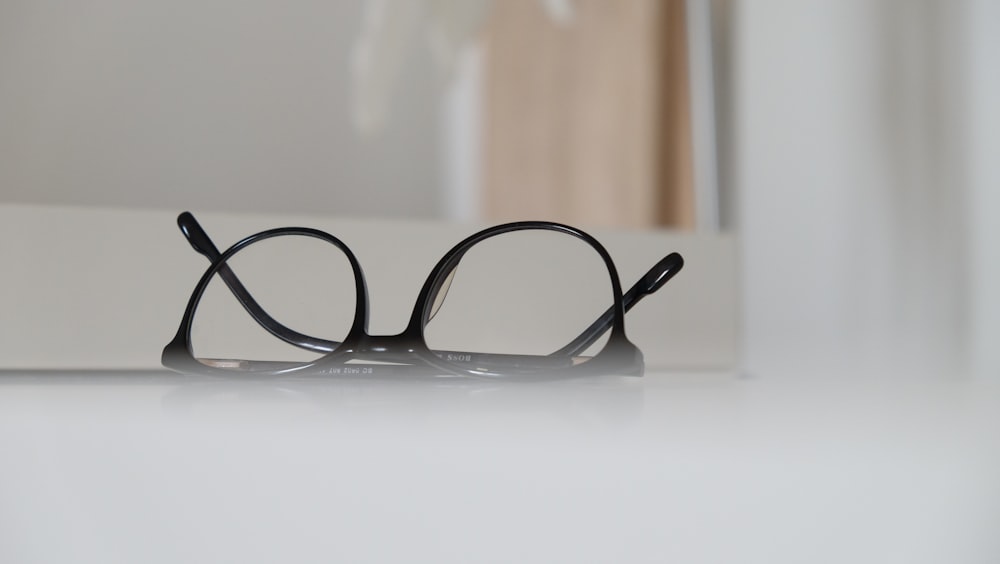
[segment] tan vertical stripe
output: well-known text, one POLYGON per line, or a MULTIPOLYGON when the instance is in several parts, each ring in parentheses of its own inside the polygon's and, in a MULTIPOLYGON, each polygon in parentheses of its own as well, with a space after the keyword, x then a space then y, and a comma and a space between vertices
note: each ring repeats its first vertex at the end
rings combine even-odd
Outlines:
POLYGON ((538 0, 504 0, 496 3, 487 36, 483 212, 489 219, 502 220, 536 217, 586 224, 638 227, 693 224, 687 84, 682 0, 577 0, 575 20, 567 27, 549 20, 538 0))
POLYGON ((660 121, 657 154, 659 193, 657 222, 662 225, 681 228, 693 228, 695 224, 695 203, 694 194, 690 86, 688 67, 688 48, 685 19, 684 0, 670 0, 664 2, 661 16, 661 62, 659 91, 660 95, 659 116, 660 121))

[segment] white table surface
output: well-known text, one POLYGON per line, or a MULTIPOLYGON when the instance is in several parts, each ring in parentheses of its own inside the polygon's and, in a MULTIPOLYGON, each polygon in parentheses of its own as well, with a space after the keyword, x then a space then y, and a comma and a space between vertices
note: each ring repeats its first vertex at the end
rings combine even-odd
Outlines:
POLYGON ((286 382, 244 384, 153 377, 68 379, 57 375, 3 376, 0 392, 0 562, 762 562, 1000 563, 1000 392, 996 384, 953 375, 911 376, 856 372, 737 375, 728 373, 650 374, 643 378, 594 380, 540 386, 444 386, 338 382, 312 387, 286 382))

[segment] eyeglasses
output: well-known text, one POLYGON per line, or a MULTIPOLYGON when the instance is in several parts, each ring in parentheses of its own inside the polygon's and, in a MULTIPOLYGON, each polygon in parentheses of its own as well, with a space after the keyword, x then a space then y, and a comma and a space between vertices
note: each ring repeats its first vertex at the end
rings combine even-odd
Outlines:
MULTIPOLYGON (((569 225, 540 221, 514 222, 487 228, 464 239, 444 255, 432 269, 418 295, 407 327, 396 335, 373 335, 368 332, 369 304, 367 285, 361 266, 351 249, 337 237, 316 229, 296 227, 270 229, 248 236, 221 253, 191 213, 185 211, 177 219, 178 226, 193 248, 212 263, 197 284, 189 300, 176 335, 162 351, 163 366, 184 373, 230 376, 376 377, 407 378, 427 376, 526 379, 545 379, 597 374, 642 375, 644 366, 642 353, 625 335, 624 314, 643 298, 655 292, 682 269, 684 261, 678 253, 670 253, 654 265, 624 294, 615 265, 606 248, 590 235, 569 225), (477 344, 477 350, 457 349, 428 342, 428 328, 443 306, 462 260, 486 247, 488 241, 508 239, 515 234, 559 234, 594 260, 596 277, 608 276, 611 306, 600 305, 595 320, 582 324, 582 331, 552 352, 506 350, 490 341, 477 344), (340 278, 348 278, 352 289, 342 293, 353 294, 353 312, 342 338, 317 337, 291 328, 275 319, 250 292, 233 264, 268 240, 318 244, 346 262, 340 278), (273 338, 314 355, 315 359, 295 360, 232 358, 204 354, 192 342, 192 333, 202 300, 211 281, 220 279, 249 316, 273 338)), ((268 278, 305 278, 296 267, 277 267, 265 262, 268 278)), ((580 284, 581 280, 558 280, 547 285, 558 294, 580 284)), ((504 311, 512 300, 484 299, 479 304, 492 304, 493 310, 504 311)), ((554 319, 575 308, 564 308, 543 315, 554 319)), ((530 327, 533 322, 520 316, 513 320, 523 328, 530 327)), ((488 323, 472 312, 470 325, 488 323)), ((551 260, 558 261, 567 257, 561 252, 551 260)), ((323 275, 322 283, 333 278, 323 275)))

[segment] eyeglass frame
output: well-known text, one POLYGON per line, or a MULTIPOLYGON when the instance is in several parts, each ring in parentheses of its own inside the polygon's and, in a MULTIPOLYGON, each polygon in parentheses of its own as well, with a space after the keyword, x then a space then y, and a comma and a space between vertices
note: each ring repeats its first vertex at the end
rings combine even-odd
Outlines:
POLYGON ((352 250, 340 239, 321 230, 305 227, 284 227, 265 230, 245 237, 221 253, 191 212, 182 212, 177 219, 178 226, 193 248, 212 262, 192 292, 176 335, 164 348, 161 357, 162 365, 178 372, 233 377, 327 376, 448 377, 456 376, 534 380, 598 374, 643 375, 644 363, 642 352, 625 335, 624 314, 643 298, 657 291, 680 271, 685 262, 679 253, 672 252, 659 261, 624 294, 615 264, 606 248, 595 238, 580 229, 560 223, 545 221, 524 221, 501 224, 481 230, 467 237, 450 249, 434 266, 422 287, 406 328, 397 335, 373 335, 368 332, 369 298, 364 271, 352 250), (590 245, 602 259, 611 281, 614 303, 575 339, 555 352, 542 356, 432 350, 426 343, 425 330, 436 312, 436 301, 466 253, 477 244, 492 237, 524 230, 555 231, 575 237, 590 245), (264 311, 245 288, 228 263, 237 253, 257 242, 286 235, 313 237, 333 245, 346 255, 354 275, 356 296, 354 319, 346 337, 339 343, 309 336, 287 328, 264 311), (292 345, 324 353, 320 357, 308 362, 225 360, 198 359, 192 350, 191 335, 196 310, 210 282, 218 274, 251 317, 272 335, 292 345), (602 348, 581 364, 573 361, 609 330, 608 340, 602 348), (478 358, 480 364, 510 362, 503 370, 492 370, 483 366, 467 367, 478 358), (353 360, 364 360, 399 364, 347 364, 353 360), (247 369, 226 366, 234 363, 252 367, 247 369))

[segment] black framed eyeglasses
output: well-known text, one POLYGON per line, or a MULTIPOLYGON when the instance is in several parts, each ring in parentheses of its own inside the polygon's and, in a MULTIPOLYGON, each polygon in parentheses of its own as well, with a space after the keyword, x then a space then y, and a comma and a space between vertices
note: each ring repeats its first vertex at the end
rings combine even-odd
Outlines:
MULTIPOLYGON (((191 213, 183 212, 176 222, 192 247, 211 262, 197 284, 187 304, 176 336, 163 348, 162 365, 178 372, 224 376, 383 377, 466 377, 524 379, 545 379, 596 374, 642 375, 644 367, 642 352, 626 337, 624 315, 644 297, 656 291, 680 271, 685 261, 677 252, 670 253, 655 264, 624 294, 615 264, 605 247, 589 234, 568 225, 543 221, 523 221, 494 226, 478 232, 459 242, 437 262, 421 288, 405 330, 395 335, 372 335, 369 331, 369 294, 364 272, 352 250, 337 237, 316 229, 301 227, 273 228, 248 236, 221 253, 191 213), (555 236, 572 251, 555 249, 550 261, 561 278, 543 284, 557 298, 565 295, 589 307, 560 306, 549 312, 539 312, 538 319, 558 320, 577 310, 573 336, 543 350, 525 345, 523 349, 503 345, 499 339, 469 340, 476 327, 507 324, 509 334, 520 335, 536 323, 522 313, 509 313, 507 322, 494 321, 512 309, 513 300, 490 295, 467 298, 465 327, 451 333, 466 348, 452 347, 435 332, 441 310, 462 264, 471 263, 495 266, 498 260, 487 251, 496 240, 513 240, 513 256, 536 247, 536 243, 555 236), (301 245, 306 242, 332 252, 332 259, 315 263, 342 263, 341 272, 307 275, 297 266, 281 266, 273 261, 289 254, 279 251, 263 262, 263 278, 308 279, 323 284, 347 280, 353 298, 347 306, 323 311, 319 318, 342 318, 340 332, 318 335, 312 330, 294 329, 283 323, 247 288, 255 271, 238 264, 242 257, 255 254, 269 241, 301 245), (215 354, 203 351, 193 334, 203 314, 203 300, 212 281, 220 281, 241 307, 270 337, 306 354, 306 359, 253 358, 253 354, 215 354), (585 300, 572 293, 586 281, 571 268, 584 261, 594 267, 585 278, 607 278, 605 287, 611 295, 585 300), (517 233, 535 238, 514 240, 517 233), (590 315, 582 324, 580 315, 590 315)), ((507 286, 494 272, 484 285, 470 275, 466 287, 507 286)), ((198 334, 219 337, 227 333, 208 324, 198 334)), ((285 291, 308 308, 314 308, 311 297, 285 291)), ((510 280, 535 281, 531 273, 510 280)))

